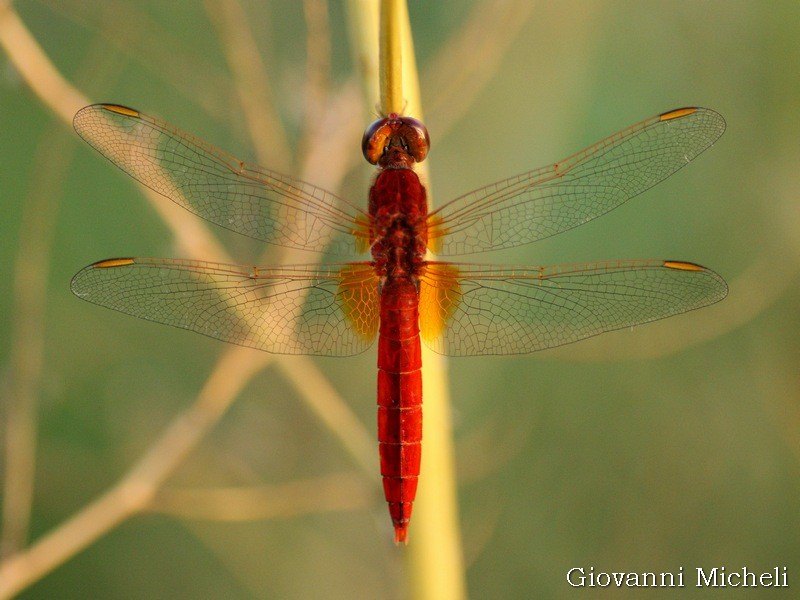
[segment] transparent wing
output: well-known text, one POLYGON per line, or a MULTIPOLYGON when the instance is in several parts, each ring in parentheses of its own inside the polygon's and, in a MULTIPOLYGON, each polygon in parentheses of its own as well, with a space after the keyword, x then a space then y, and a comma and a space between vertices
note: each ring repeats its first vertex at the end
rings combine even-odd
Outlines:
POLYGON ((429 218, 431 248, 435 253, 446 256, 501 249, 528 243, 560 233, 602 215, 667 178, 712 145, 724 133, 725 123, 721 115, 705 108, 685 108, 671 111, 631 126, 562 161, 488 186, 456 199, 433 212, 429 218))
POLYGON ((453 356, 500 355, 528 353, 573 342, 608 331, 637 325, 696 309, 717 302, 727 295, 727 287, 723 279, 714 272, 692 263, 673 261, 628 261, 536 268, 514 268, 442 263, 429 263, 421 282, 421 330, 427 344, 436 352, 453 356))
POLYGON ((352 236, 364 239, 368 218, 364 213, 331 194, 314 186, 241 161, 169 124, 130 108, 108 104, 96 104, 81 109, 74 117, 74 128, 81 137, 117 166, 143 184, 206 220, 241 234, 281 246, 316 251, 330 250, 342 256, 354 256, 364 249, 352 236))
POLYGON ((84 300, 144 319, 194 331, 217 339, 274 353, 342 356, 360 353, 370 346, 377 330, 379 312, 377 279, 370 263, 350 263, 345 265, 263 268, 184 260, 141 258, 108 259, 88 266, 76 274, 71 283, 72 292, 84 300))

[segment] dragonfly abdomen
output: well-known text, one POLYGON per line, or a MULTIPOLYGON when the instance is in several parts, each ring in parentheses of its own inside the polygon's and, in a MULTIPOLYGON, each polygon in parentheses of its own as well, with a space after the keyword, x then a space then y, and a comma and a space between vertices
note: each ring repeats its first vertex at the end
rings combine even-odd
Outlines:
POLYGON ((421 452, 422 426, 422 368, 419 326, 418 297, 416 287, 411 278, 388 279, 383 288, 381 294, 378 364, 378 434, 384 491, 395 530, 395 542, 405 542, 419 475, 421 452))

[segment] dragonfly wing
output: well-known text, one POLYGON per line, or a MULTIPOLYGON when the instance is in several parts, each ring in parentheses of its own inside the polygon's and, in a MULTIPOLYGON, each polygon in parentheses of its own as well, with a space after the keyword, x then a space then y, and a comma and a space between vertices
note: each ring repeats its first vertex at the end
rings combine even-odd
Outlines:
POLYGON ((443 255, 465 254, 512 247, 548 237, 577 226, 604 214, 660 182, 687 164, 712 145, 724 133, 725 121, 717 112, 703 108, 684 108, 662 114, 627 128, 562 161, 488 186, 456 199, 432 213, 429 219, 431 247, 435 253, 443 255))
POLYGON ((76 274, 71 283, 71 290, 82 299, 144 319, 194 331, 217 339, 274 353, 343 356, 360 353, 370 346, 377 330, 378 318, 378 284, 370 263, 353 263, 342 265, 263 268, 185 260, 139 258, 108 259, 88 266, 76 274))
POLYGON ((724 299, 728 289, 723 279, 714 272, 692 263, 673 261, 627 261, 537 268, 513 268, 443 263, 430 263, 421 279, 421 330, 428 345, 436 352, 454 356, 499 355, 528 353, 573 342, 608 331, 629 327, 696 309, 724 299))
POLYGON ((332 194, 311 185, 239 160, 201 140, 167 123, 132 109, 116 105, 96 104, 81 109, 74 117, 74 127, 79 135, 114 164, 146 186, 163 195, 195 214, 213 223, 241 234, 281 246, 316 251, 330 250, 340 255, 352 256, 360 252, 352 234, 363 240, 368 219, 362 211, 348 205, 332 194))

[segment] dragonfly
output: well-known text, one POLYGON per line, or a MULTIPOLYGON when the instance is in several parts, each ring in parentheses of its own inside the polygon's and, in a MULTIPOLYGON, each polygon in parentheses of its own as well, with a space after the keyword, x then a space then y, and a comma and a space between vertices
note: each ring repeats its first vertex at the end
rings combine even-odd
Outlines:
POLYGON ((726 282, 710 269, 682 260, 630 260, 554 266, 498 266, 431 260, 511 248, 561 233, 605 214, 675 173, 712 145, 726 129, 723 117, 711 109, 692 107, 672 110, 630 126, 563 160, 486 186, 430 211, 425 188, 413 167, 427 156, 431 139, 422 121, 393 113, 374 121, 365 131, 361 151, 378 168, 365 211, 315 186, 238 159, 164 121, 117 104, 95 104, 78 111, 73 126, 82 138, 131 177, 209 222, 270 244, 337 255, 351 262, 281 266, 250 266, 165 258, 114 258, 92 263, 75 274, 70 289, 81 299, 147 320, 190 330, 224 341, 278 354, 348 356, 363 352, 378 338, 378 442, 383 486, 397 543, 406 543, 421 463, 422 421, 421 340, 438 353, 450 356, 510 355, 534 352, 693 310, 722 300, 727 294, 726 282))

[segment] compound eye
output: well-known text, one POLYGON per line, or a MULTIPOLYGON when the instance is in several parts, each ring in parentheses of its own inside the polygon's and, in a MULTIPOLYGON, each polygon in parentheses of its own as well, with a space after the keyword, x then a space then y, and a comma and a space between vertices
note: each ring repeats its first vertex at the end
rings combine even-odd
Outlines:
POLYGON ((377 164, 383 153, 386 145, 386 142, 392 130, 389 119, 385 117, 372 122, 366 129, 362 139, 362 152, 366 160, 373 165, 377 164))
POLYGON ((421 162, 426 158, 430 145, 430 139, 427 129, 420 120, 410 117, 402 117, 401 120, 403 126, 402 135, 405 140, 409 153, 413 157, 416 162, 421 162))

